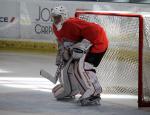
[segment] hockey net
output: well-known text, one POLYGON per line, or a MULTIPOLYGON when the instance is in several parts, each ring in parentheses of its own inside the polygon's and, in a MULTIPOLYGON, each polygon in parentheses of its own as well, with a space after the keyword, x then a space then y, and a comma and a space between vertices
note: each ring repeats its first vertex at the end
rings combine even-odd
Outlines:
POLYGON ((144 16, 137 14, 125 13, 103 12, 81 11, 77 11, 75 15, 77 17, 81 19, 99 24, 104 28, 107 34, 109 41, 109 48, 100 65, 97 70, 98 77, 101 84, 103 88, 103 93, 106 94, 133 95, 137 95, 138 97, 138 105, 139 107, 146 106, 150 106, 150 69, 149 71, 150 65, 150 32, 149 34, 150 28, 150 19, 148 16, 144 16))

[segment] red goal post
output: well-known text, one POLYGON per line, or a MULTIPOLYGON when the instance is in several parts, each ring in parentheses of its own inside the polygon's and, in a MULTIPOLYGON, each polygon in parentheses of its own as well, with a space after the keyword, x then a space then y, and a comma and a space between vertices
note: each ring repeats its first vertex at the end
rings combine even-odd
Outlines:
MULTIPOLYGON (((147 100, 145 100, 143 92, 143 47, 144 43, 143 45, 144 37, 144 20, 143 16, 139 14, 129 13, 128 12, 124 13, 121 12, 117 13, 119 12, 115 12, 107 11, 109 12, 97 11, 76 11, 75 16, 76 17, 81 18, 83 19, 85 15, 85 20, 89 21, 88 20, 88 18, 94 18, 89 16, 99 17, 100 20, 101 17, 106 19, 103 20, 108 20, 105 18, 109 18, 110 15, 110 21, 111 19, 112 18, 112 20, 116 20, 114 19, 113 18, 114 17, 118 20, 117 18, 121 17, 123 19, 123 17, 127 17, 129 21, 133 19, 131 18, 136 18, 136 20, 138 20, 137 24, 138 24, 137 28, 139 29, 135 31, 139 32, 138 33, 138 58, 137 56, 138 62, 137 61, 138 65, 138 84, 137 88, 138 92, 137 90, 138 100, 138 106, 141 107, 150 107, 150 98, 147 102, 147 100)), ((130 24, 130 22, 126 22, 126 24, 124 25, 130 24)), ((131 28, 132 28, 134 24, 133 25, 131 24, 131 28)), ((98 20, 98 18, 95 19, 98 20)), ((98 21, 101 22, 103 21, 98 21)), ((122 21, 122 23, 123 22, 125 21, 122 21)), ((107 29, 106 32, 107 34, 107 29)), ((128 32, 131 33, 133 32, 128 32)), ((111 45, 111 40, 110 43, 111 45)), ((92 21, 94 21, 93 19, 92 21)), ((121 21, 119 22, 121 23, 121 21)), ((120 27, 119 25, 118 27, 120 27)), ((130 31, 132 31, 131 29, 130 31)), ((150 94, 149 92, 148 94, 150 94)), ((134 31, 134 28, 133 29, 134 31)), ((109 74, 109 71, 108 72, 109 74)))

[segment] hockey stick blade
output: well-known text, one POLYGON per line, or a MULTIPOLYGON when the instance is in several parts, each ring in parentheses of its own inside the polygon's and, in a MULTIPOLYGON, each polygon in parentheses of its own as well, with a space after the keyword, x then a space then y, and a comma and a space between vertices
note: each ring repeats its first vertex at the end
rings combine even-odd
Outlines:
POLYGON ((42 69, 41 71, 40 69, 40 75, 47 79, 53 83, 56 84, 57 80, 57 78, 52 76, 51 74, 46 71, 42 69))

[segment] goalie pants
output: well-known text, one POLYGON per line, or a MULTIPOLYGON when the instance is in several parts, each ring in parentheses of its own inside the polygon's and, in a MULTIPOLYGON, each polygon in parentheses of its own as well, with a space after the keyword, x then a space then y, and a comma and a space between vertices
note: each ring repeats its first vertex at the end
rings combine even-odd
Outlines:
POLYGON ((100 63, 103 57, 106 52, 107 48, 105 51, 100 53, 96 53, 88 52, 87 56, 86 54, 85 62, 87 62, 91 64, 95 67, 97 67, 100 63))

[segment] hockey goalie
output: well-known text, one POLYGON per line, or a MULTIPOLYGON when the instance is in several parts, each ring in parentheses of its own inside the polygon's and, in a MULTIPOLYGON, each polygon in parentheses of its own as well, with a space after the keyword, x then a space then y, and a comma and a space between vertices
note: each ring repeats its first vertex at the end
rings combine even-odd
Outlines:
POLYGON ((85 105, 98 104, 100 101, 100 93, 102 92, 102 88, 100 84, 99 83, 96 73, 96 68, 99 64, 105 53, 108 47, 108 40, 105 32, 103 28, 99 25, 98 24, 85 21, 78 18, 68 18, 68 16, 67 9, 63 6, 59 6, 51 9, 51 15, 53 22, 53 30, 57 38, 58 44, 58 52, 56 60, 56 64, 58 67, 58 69, 55 76, 53 80, 50 80, 55 83, 59 78, 60 84, 55 86, 52 91, 56 99, 60 100, 63 99, 67 98, 71 98, 78 94, 81 94, 81 98, 80 96, 78 103, 80 101, 81 105, 85 105))

